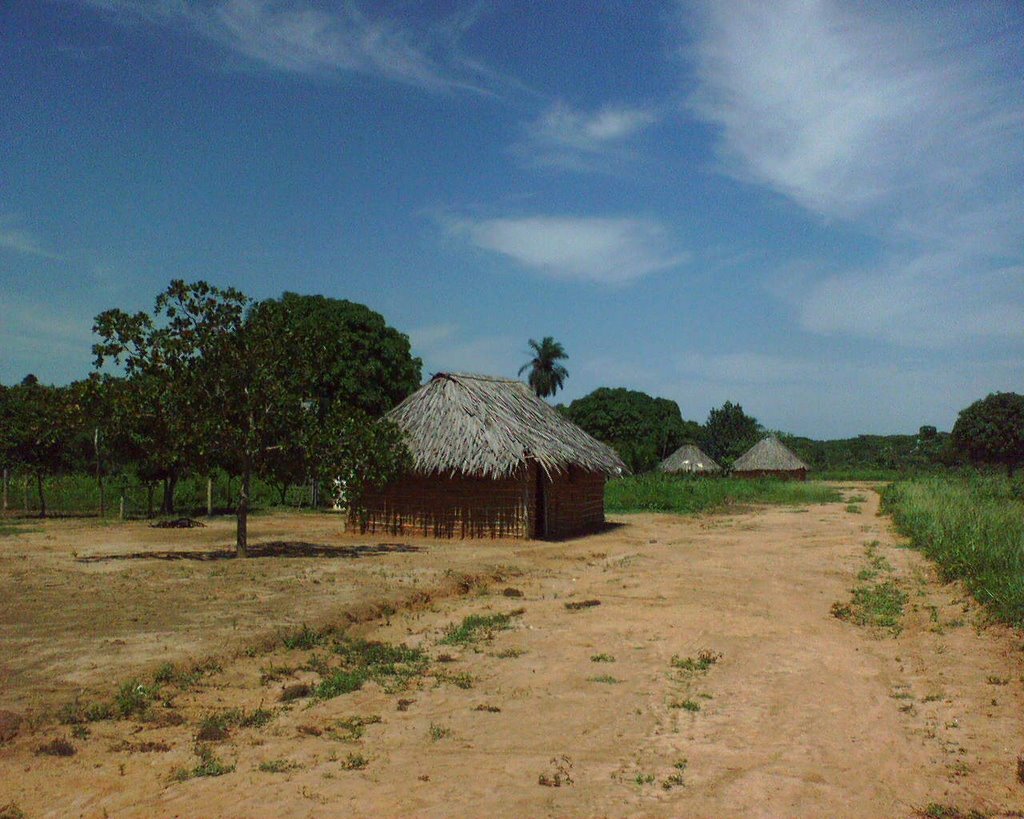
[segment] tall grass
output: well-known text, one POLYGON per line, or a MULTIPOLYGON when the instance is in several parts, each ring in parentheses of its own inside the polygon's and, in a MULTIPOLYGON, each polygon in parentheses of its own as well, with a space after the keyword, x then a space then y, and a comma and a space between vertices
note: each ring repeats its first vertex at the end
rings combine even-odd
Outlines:
POLYGON ((900 531, 909 537, 913 544, 938 564, 945 578, 962 580, 974 596, 999 619, 1019 627, 1024 627, 1024 483, 999 476, 974 475, 919 478, 890 485, 883 494, 884 504, 900 531))
POLYGON ((817 480, 830 481, 894 481, 906 476, 906 473, 895 469, 859 467, 849 467, 823 470, 817 470, 812 473, 817 480))
POLYGON ((801 482, 772 479, 749 480, 732 478, 697 478, 651 473, 617 479, 608 482, 605 495, 606 510, 613 513, 640 512, 667 512, 681 514, 692 514, 736 504, 788 504, 794 505, 840 501, 840 495, 835 489, 816 482, 801 482))

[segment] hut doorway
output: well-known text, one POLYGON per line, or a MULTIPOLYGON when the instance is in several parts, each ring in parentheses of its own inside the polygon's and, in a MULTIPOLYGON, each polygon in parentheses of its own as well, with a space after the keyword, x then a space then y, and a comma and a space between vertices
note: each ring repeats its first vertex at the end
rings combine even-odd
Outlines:
POLYGON ((546 488, 546 483, 547 477, 543 469, 537 466, 535 501, 535 527, 534 538, 539 539, 546 537, 548 528, 548 508, 546 488))

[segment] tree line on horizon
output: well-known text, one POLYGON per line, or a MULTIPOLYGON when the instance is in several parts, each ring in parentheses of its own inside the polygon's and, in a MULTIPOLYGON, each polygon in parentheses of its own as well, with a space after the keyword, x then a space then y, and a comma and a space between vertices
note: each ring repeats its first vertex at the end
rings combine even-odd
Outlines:
MULTIPOLYGON (((302 482, 344 480, 349 503, 356 504, 366 486, 386 482, 408 467, 408 456, 397 429, 380 418, 421 384, 422 361, 412 355, 408 336, 387 325, 382 315, 357 302, 285 292, 279 299, 253 301, 237 290, 175 280, 158 296, 152 313, 108 310, 95 317, 94 372, 66 386, 48 386, 29 374, 18 385, 0 386, 0 463, 6 477, 10 469, 35 478, 41 515, 46 513, 45 481, 50 476, 82 471, 94 475, 103 502, 105 484, 114 476, 130 474, 152 491, 163 484, 162 514, 174 514, 175 487, 184 475, 209 475, 217 469, 237 479, 238 551, 244 555, 251 480, 257 477, 284 490, 302 482)), ((593 436, 615 447, 632 472, 648 471, 684 443, 695 443, 726 467, 767 432, 760 423, 732 401, 711 410, 704 424, 684 419, 676 402, 634 390, 603 387, 556 409, 593 436)), ((898 468, 956 464, 967 460, 1004 466, 1010 471, 1024 461, 1024 396, 997 392, 963 410, 951 435, 924 425, 916 436, 861 436, 840 441, 817 441, 779 433, 781 438, 815 468, 898 468)), ((568 377, 565 348, 551 336, 529 342, 534 357, 520 369, 537 395, 553 396, 568 377)))

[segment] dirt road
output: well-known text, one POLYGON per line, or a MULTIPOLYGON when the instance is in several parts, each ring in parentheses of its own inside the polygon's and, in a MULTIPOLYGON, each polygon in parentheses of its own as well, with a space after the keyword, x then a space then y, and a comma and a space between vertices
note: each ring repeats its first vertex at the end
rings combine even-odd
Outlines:
MULTIPOLYGON (((1017 758, 1024 750, 1024 668, 1020 635, 984 623, 983 613, 953 586, 943 586, 919 553, 898 547, 873 493, 860 486, 845 493, 867 497, 850 512, 846 503, 700 517, 624 516, 606 533, 568 543, 425 545, 422 552, 382 555, 381 588, 414 566, 420 577, 444 581, 443 562, 461 548, 458 570, 479 575, 460 595, 427 597, 428 580, 388 618, 349 626, 348 635, 422 648, 432 662, 404 688, 374 682, 337 697, 279 702, 284 687, 322 679, 325 646, 249 652, 156 705, 146 720, 97 721, 78 727, 40 723, 0 748, 0 804, 13 803, 27 815, 424 816, 912 816, 928 809, 998 816, 1024 810, 1024 785, 1018 779, 1017 758), (906 597, 897 628, 858 625, 850 590, 889 582, 906 597), (267 725, 236 724, 207 746, 209 758, 232 770, 218 777, 194 775, 204 762, 196 754, 196 736, 205 716, 272 709, 267 725), (447 628, 469 615, 510 614, 509 628, 453 645, 442 644, 447 628), (67 758, 39 754, 36 749, 53 738, 67 738, 78 752, 67 758)), ((346 602, 312 608, 338 620, 346 602)))

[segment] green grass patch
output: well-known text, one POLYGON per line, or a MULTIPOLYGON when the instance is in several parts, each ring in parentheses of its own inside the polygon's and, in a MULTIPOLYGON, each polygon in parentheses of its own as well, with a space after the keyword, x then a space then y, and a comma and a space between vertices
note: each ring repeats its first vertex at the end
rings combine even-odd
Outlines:
POLYGON ((258 767, 259 771, 267 773, 284 773, 301 768, 300 764, 284 759, 275 759, 261 762, 258 767))
POLYGON ((864 584, 853 589, 850 603, 845 605, 837 603, 832 606, 832 613, 839 619, 848 620, 858 625, 887 631, 894 636, 899 634, 902 629, 902 619, 907 598, 906 594, 899 586, 896 581, 890 578, 882 582, 864 584))
POLYGON ((507 614, 499 613, 487 615, 474 614, 466 616, 460 624, 452 624, 447 628, 444 636, 440 642, 445 645, 469 645, 482 639, 490 638, 495 632, 512 628, 512 617, 517 616, 523 612, 514 612, 507 614))
POLYGON ((697 657, 690 657, 682 658, 678 655, 673 655, 670 663, 673 668, 692 675, 700 673, 706 673, 709 668, 717 663, 722 658, 722 654, 709 650, 705 649, 698 652, 697 657))
POLYGON ((842 497, 838 490, 816 481, 805 482, 770 479, 747 480, 732 478, 698 478, 652 473, 610 480, 606 485, 605 500, 606 510, 611 513, 660 512, 692 514, 746 504, 806 505, 812 503, 825 503, 841 501, 842 497))
POLYGON ((210 747, 205 745, 196 745, 195 752, 199 758, 199 762, 192 770, 182 769, 176 773, 174 778, 178 781, 184 781, 191 778, 204 777, 218 777, 235 771, 235 765, 227 765, 217 758, 210 747))
POLYGON ((1019 628, 1024 627, 1024 481, 995 475, 970 474, 921 478, 892 484, 883 493, 884 508, 891 514, 898 529, 911 539, 911 544, 937 563, 945 580, 962 580, 976 599, 987 607, 994 617, 1019 628))
POLYGON ((601 653, 590 656, 590 661, 597 663, 612 663, 616 661, 616 659, 613 655, 606 653, 601 653))
POLYGON ((330 629, 314 629, 304 624, 299 629, 281 634, 281 641, 285 648, 291 650, 310 650, 327 643, 332 633, 330 629))

